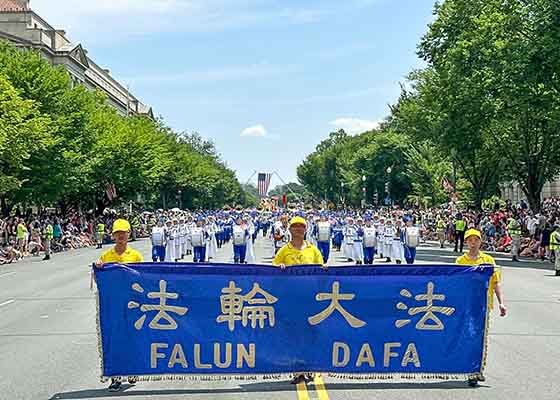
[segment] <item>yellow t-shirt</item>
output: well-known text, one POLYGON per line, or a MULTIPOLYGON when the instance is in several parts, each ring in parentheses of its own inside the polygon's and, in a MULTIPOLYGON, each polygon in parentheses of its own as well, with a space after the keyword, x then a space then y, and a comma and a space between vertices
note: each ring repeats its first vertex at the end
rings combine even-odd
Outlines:
POLYGON ((306 242, 301 250, 294 247, 291 242, 281 248, 276 255, 272 263, 277 266, 278 265, 283 264, 287 266, 292 265, 323 265, 323 258, 318 248, 306 242))
POLYGON ((493 298, 494 288, 496 284, 502 281, 501 271, 500 267, 496 266, 495 261, 492 256, 479 251, 478 259, 474 260, 468 257, 466 253, 456 259, 456 264, 463 265, 468 265, 475 266, 479 265, 486 264, 494 266, 494 272, 490 280, 488 294, 488 305, 489 309, 493 309, 493 298))
POLYGON ((117 254, 114 247, 109 250, 102 255, 100 259, 104 263, 136 263, 144 261, 143 257, 140 252, 131 248, 127 246, 127 248, 124 253, 120 254, 121 255, 117 254))

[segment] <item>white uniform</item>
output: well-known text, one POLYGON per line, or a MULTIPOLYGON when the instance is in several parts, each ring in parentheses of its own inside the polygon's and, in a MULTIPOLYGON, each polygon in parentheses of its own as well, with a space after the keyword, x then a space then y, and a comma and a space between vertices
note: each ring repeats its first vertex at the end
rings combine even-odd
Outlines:
POLYGON ((357 231, 355 225, 346 225, 343 229, 343 256, 348 259, 353 259, 354 247, 354 236, 357 231))
POLYGON ((354 261, 362 263, 364 258, 363 245, 363 241, 362 237, 359 236, 359 232, 360 228, 356 226, 355 232, 353 238, 353 244, 352 257, 354 261))
POLYGON ((187 231, 185 223, 183 222, 184 223, 180 223, 179 227, 180 245, 180 249, 181 249, 180 253, 179 258, 183 258, 186 253, 186 243, 187 231))
POLYGON ((166 250, 165 261, 168 262, 175 262, 176 258, 175 248, 176 230, 174 226, 170 226, 167 231, 168 235, 167 236, 166 250))
POLYGON ((384 236, 385 224, 380 222, 375 225, 376 229, 377 243, 377 250, 380 256, 381 257, 385 257, 384 252, 385 248, 384 243, 384 236))
POLYGON ((393 261, 397 261, 398 260, 402 262, 403 263, 405 262, 404 249, 403 242, 402 242, 400 237, 399 230, 395 228, 394 232, 395 231, 392 244, 391 247, 391 257, 393 261))
POLYGON ((375 227, 373 226, 367 227, 369 226, 364 226, 363 229, 364 234, 363 241, 363 247, 368 248, 375 248, 377 244, 377 232, 375 227))
POLYGON ((321 221, 317 223, 317 241, 326 242, 330 242, 331 224, 327 221, 321 221))
POLYGON ((207 243, 207 252, 206 252, 208 261, 209 260, 215 258, 217 253, 217 241, 216 239, 217 225, 213 222, 206 227, 206 230, 209 236, 207 243))
POLYGON ((250 221, 248 227, 249 237, 247 241, 247 248, 246 255, 245 259, 247 263, 254 263, 256 260, 253 242, 252 237, 255 232, 255 227, 253 223, 251 222, 250 221))
POLYGON ((192 251, 193 247, 191 241, 191 232, 194 227, 196 227, 196 223, 192 222, 187 222, 186 225, 186 250, 190 252, 192 251))
POLYGON ((152 230, 151 237, 152 245, 155 246, 165 246, 166 244, 166 229, 165 227, 155 226, 152 230))
POLYGON ((394 226, 392 225, 386 225, 384 228, 384 232, 383 253, 384 257, 388 257, 391 258, 392 256, 392 249, 393 239, 395 235, 396 230, 394 226))

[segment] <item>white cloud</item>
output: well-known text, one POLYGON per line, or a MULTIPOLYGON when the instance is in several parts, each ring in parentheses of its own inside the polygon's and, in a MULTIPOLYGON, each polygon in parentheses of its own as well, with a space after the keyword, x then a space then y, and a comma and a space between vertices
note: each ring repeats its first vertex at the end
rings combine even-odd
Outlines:
POLYGON ((380 126, 381 121, 376 121, 359 119, 355 118, 338 118, 330 123, 330 124, 342 129, 349 134, 356 134, 376 129, 380 126))
POLYGON ((267 132, 264 126, 262 125, 257 125, 255 126, 249 127, 245 129, 241 132, 241 137, 263 137, 267 136, 267 132))

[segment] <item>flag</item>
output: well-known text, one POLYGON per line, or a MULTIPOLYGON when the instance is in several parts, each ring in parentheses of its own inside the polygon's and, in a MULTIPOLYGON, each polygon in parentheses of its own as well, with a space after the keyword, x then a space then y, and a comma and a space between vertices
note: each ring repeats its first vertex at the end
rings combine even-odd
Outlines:
POLYGON ((107 184, 105 193, 110 202, 111 201, 117 197, 116 188, 114 184, 112 183, 108 184, 107 184))
POLYGON ((272 174, 268 173, 259 173, 258 176, 258 192, 261 197, 265 197, 267 195, 270 184, 270 182, 272 174))
POLYGON ((444 177, 442 180, 442 186, 444 190, 448 192, 452 192, 454 191, 454 187, 453 186, 448 179, 444 177))

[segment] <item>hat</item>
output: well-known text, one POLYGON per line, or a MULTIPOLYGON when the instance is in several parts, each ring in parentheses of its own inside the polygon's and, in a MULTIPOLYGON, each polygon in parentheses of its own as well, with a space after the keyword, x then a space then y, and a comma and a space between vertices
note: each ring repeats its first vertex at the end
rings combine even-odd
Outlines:
POLYGON ((112 232, 127 232, 131 231, 131 227, 128 221, 123 219, 118 219, 114 221, 112 228, 112 232))
POLYGON ((479 231, 471 228, 472 229, 467 230, 465 233, 464 239, 466 240, 468 238, 472 236, 475 236, 481 239, 481 235, 479 231))
POLYGON ((290 221, 289 225, 291 226, 295 224, 300 224, 306 226, 307 226, 307 222, 306 221, 303 217, 298 216, 294 216, 290 221))

